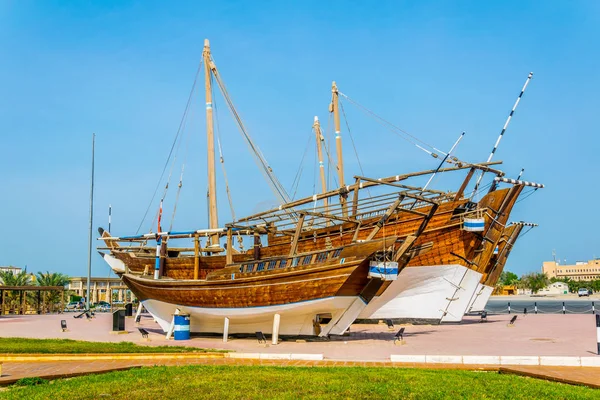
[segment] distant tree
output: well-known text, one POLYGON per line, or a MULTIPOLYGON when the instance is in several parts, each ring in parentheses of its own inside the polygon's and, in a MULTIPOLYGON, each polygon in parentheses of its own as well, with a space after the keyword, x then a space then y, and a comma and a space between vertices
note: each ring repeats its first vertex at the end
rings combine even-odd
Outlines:
POLYGON ((538 291, 547 286, 550 282, 550 280, 545 273, 530 273, 522 276, 520 280, 522 287, 526 288, 531 290, 533 294, 537 293, 538 291))
POLYGON ((26 286, 31 284, 30 275, 26 271, 22 271, 16 274, 10 271, 0 271, 0 282, 5 286, 26 286))
MULTIPOLYGON (((67 275, 60 273, 52 273, 46 270, 46 273, 38 272, 36 282, 38 286, 58 286, 65 287, 69 282, 69 278, 67 275)), ((51 312, 55 311, 56 307, 61 300, 62 292, 58 291, 44 291, 42 297, 43 301, 46 306, 49 310, 51 312)))
POLYGON ((503 285, 514 285, 519 279, 517 275, 516 274, 509 271, 503 271, 500 277, 500 283, 501 281, 503 285))

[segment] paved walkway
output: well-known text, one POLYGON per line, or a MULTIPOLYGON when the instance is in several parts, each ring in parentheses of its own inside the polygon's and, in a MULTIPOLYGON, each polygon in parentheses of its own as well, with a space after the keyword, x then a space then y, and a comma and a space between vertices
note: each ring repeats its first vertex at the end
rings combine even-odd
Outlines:
POLYGON ((173 345, 230 350, 248 353, 305 353, 323 354, 325 359, 360 361, 388 361, 392 354, 435 355, 543 356, 596 356, 596 331, 594 315, 519 315, 514 327, 506 327, 511 315, 497 315, 488 317, 489 323, 479 323, 479 317, 466 317, 463 323, 444 325, 405 325, 405 346, 394 346, 393 337, 399 325, 391 332, 385 324, 364 325, 358 324, 352 325, 349 335, 334 337, 330 341, 318 340, 297 341, 284 338, 277 346, 260 347, 255 338, 233 338, 224 344, 220 336, 206 337, 193 336, 191 340, 183 341, 165 340, 164 334, 157 324, 148 316, 144 317, 140 326, 149 332, 150 342, 144 342, 132 317, 126 319, 126 330, 131 333, 123 335, 110 335, 112 325, 111 314, 99 314, 91 321, 73 318, 71 313, 60 315, 22 316, 0 317, 0 337, 51 338, 65 338, 78 340, 112 342, 128 341, 150 346, 173 345), (61 318, 67 321, 69 332, 61 332, 60 325, 61 318))

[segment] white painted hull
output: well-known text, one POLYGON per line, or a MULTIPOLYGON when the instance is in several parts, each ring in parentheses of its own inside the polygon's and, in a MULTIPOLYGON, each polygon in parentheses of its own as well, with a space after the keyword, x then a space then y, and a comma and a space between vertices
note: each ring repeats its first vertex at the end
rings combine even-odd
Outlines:
POLYGON ((365 303, 359 298, 355 296, 332 297, 316 300, 273 306, 238 308, 206 308, 174 305, 156 300, 143 300, 143 305, 154 317, 165 332, 169 329, 173 315, 178 308, 181 313, 190 314, 190 332, 215 333, 223 333, 224 329, 225 318, 229 318, 229 334, 246 333, 253 334, 258 331, 268 334, 272 334, 274 315, 279 313, 280 317, 279 335, 316 335, 313 323, 317 314, 331 314, 331 322, 325 326, 322 326, 320 336, 325 336, 329 334, 341 334, 345 332, 365 307, 365 303))
POLYGON ((102 255, 104 259, 110 267, 115 274, 124 274, 126 269, 125 268, 125 264, 120 260, 114 257, 108 253, 103 253, 102 255))
POLYGON ((480 312, 484 310, 490 297, 492 293, 494 288, 490 286, 484 285, 480 283, 477 288, 469 306, 467 312, 480 312))
POLYGON ((461 265, 447 265, 412 267, 404 268, 400 273, 397 280, 393 282, 382 295, 372 300, 360 314, 359 318, 372 319, 416 319, 435 320, 443 322, 460 322, 468 307, 482 275, 461 265))

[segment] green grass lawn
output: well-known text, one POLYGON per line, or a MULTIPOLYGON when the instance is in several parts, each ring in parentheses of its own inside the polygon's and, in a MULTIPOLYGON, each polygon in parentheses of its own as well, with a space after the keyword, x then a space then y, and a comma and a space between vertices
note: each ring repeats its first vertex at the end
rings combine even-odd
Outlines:
POLYGON ((161 366, 60 380, 35 386, 20 387, 14 386, 0 393, 0 399, 61 399, 65 398, 82 399, 188 399, 192 398, 223 399, 233 398, 254 399, 274 398, 279 399, 315 398, 320 399, 394 399, 398 398, 421 399, 461 399, 465 398, 528 399, 600 399, 600 391, 584 387, 574 386, 517 376, 486 372, 397 368, 325 367, 205 366, 165 367, 161 366))
POLYGON ((7 353, 16 353, 20 354, 29 353, 42 353, 46 354, 59 353, 79 354, 86 353, 171 353, 194 352, 211 352, 220 350, 196 348, 192 347, 168 346, 143 346, 128 342, 111 343, 99 342, 90 342, 65 339, 37 339, 15 338, 0 338, 0 354, 7 353))

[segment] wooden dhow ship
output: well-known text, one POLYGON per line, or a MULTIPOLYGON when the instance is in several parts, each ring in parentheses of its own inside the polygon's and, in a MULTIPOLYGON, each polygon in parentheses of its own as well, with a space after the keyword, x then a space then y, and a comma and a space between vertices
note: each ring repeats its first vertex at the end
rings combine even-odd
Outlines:
MULTIPOLYGON (((162 232, 160 224, 156 233, 116 238, 101 230, 103 257, 153 314, 165 330, 175 309, 192 314, 192 330, 206 332, 221 331, 226 317, 230 332, 251 332, 255 329, 269 332, 274 313, 285 320, 280 332, 284 334, 340 334, 357 318, 389 318, 434 320, 441 322, 456 322, 475 305, 476 293, 486 280, 495 250, 501 242, 511 210, 524 187, 543 185, 506 179, 503 172, 494 168, 500 162, 469 164, 455 160, 452 167, 443 168, 450 152, 437 169, 376 179, 355 175, 353 184, 344 185, 337 86, 333 84, 331 110, 334 115, 340 188, 328 191, 324 177, 319 124, 315 121, 323 192, 300 200, 283 202, 278 208, 237 220, 220 229, 217 222, 214 141, 212 135, 212 91, 208 82, 206 88, 209 183, 209 229, 183 232, 162 232), (467 175, 457 192, 442 192, 426 188, 434 175, 467 170, 467 175), (474 193, 485 173, 496 176, 488 191, 478 202, 464 193, 475 174, 479 174, 474 193), (243 236, 253 238, 253 247, 247 251, 234 249, 233 241, 243 236), (431 177, 426 186, 409 185, 408 179, 426 176, 431 177), (174 247, 169 243, 184 238, 193 240, 193 247, 174 247), (318 324, 323 315, 331 320, 325 327, 318 324), (499 189, 499 183, 509 183, 511 187, 499 189), (156 248, 146 246, 149 241, 156 241, 156 248), (206 247, 201 247, 201 238, 207 238, 206 247), (220 244, 223 237, 227 241, 223 249, 220 244), (381 191, 373 196, 371 190, 381 191), (131 246, 119 246, 124 242, 131 246)), ((212 74, 220 80, 207 42, 204 53, 205 75, 209 83, 212 74)))

